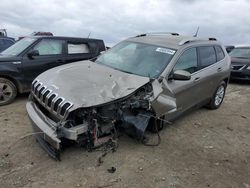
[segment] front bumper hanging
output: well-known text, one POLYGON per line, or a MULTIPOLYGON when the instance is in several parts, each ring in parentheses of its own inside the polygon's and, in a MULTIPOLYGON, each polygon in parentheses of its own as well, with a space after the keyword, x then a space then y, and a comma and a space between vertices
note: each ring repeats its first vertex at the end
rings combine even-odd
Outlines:
POLYGON ((42 112, 38 109, 34 103, 30 101, 28 101, 26 105, 26 107, 30 121, 31 121, 34 133, 34 136, 43 149, 53 158, 57 160, 60 160, 61 142, 61 141, 57 136, 56 130, 55 128, 53 129, 52 127, 55 127, 52 123, 48 121, 48 118, 44 116, 42 112))

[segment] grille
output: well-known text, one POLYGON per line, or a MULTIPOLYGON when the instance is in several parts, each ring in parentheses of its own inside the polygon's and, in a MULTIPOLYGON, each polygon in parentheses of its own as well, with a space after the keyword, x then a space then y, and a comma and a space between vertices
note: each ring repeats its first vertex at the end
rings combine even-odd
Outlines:
POLYGON ((58 96, 58 94, 49 89, 47 89, 47 86, 46 86, 38 80, 34 80, 32 84, 32 91, 31 91, 33 95, 40 104, 51 113, 52 113, 57 116, 61 118, 60 119, 64 118, 68 113, 68 111, 73 105, 71 102, 67 101, 62 97, 58 96))
POLYGON ((240 70, 244 69, 245 65, 232 65, 232 70, 240 70))

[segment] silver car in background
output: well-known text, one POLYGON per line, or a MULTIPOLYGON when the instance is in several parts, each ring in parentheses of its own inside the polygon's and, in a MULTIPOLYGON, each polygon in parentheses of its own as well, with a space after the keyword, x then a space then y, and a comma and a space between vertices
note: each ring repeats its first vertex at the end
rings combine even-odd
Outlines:
POLYGON ((53 157, 59 159, 62 143, 66 140, 73 141, 89 149, 94 148, 119 129, 142 141, 146 129, 157 131, 162 128, 163 122, 172 120, 191 108, 205 105, 213 110, 219 108, 223 101, 230 74, 230 59, 224 47, 214 38, 203 39, 195 37, 183 36, 176 33, 156 33, 154 34, 144 34, 133 37, 119 43, 100 56, 94 61, 83 61, 54 68, 43 73, 33 81, 31 95, 26 107, 34 129, 36 138, 44 149, 53 157))

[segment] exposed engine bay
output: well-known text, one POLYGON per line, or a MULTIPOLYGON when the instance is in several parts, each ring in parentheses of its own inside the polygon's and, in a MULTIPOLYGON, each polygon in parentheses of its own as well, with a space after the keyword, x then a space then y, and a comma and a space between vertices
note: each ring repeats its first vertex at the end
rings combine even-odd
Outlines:
POLYGON ((62 126, 63 126, 63 129, 73 129, 77 130, 77 135, 71 138, 78 142, 80 144, 86 145, 88 148, 92 148, 98 146, 98 140, 104 137, 108 136, 118 130, 119 131, 123 130, 129 135, 139 140, 143 140, 143 135, 146 129, 153 114, 152 109, 150 103, 150 98, 153 96, 151 84, 147 84, 141 88, 133 95, 107 104, 89 108, 81 108, 74 111, 70 113, 67 119, 62 126))

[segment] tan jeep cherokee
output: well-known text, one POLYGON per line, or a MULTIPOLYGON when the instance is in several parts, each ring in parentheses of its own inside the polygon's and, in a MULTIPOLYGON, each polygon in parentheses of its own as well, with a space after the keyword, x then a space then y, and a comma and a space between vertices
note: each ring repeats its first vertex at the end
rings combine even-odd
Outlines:
POLYGON ((90 149, 96 147, 105 138, 114 133, 118 128, 141 140, 147 128, 158 130, 162 128, 163 122, 172 120, 190 108, 205 105, 212 109, 219 108, 223 101, 230 73, 230 59, 224 47, 214 38, 203 39, 194 37, 182 36, 176 33, 156 33, 154 34, 144 34, 133 37, 121 42, 100 56, 94 61, 81 61, 51 69, 41 74, 33 81, 30 99, 27 105, 27 110, 34 129, 36 138, 45 150, 53 157, 59 159, 63 140, 70 140, 90 149))

